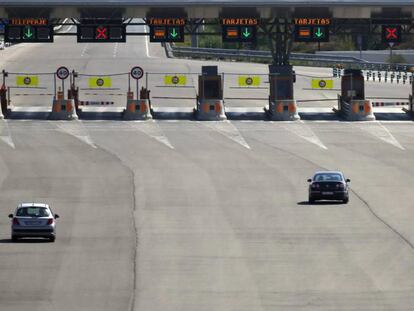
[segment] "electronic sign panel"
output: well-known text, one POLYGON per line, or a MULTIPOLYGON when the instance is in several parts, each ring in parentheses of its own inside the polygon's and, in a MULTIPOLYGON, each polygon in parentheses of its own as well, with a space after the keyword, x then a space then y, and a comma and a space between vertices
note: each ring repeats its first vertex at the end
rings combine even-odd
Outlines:
POLYGON ((18 43, 25 42, 30 42, 34 43, 41 42, 53 42, 53 25, 49 25, 49 20, 45 18, 10 18, 5 26, 5 32, 4 34, 6 42, 18 43))
POLYGON ((401 25, 382 25, 382 42, 387 43, 393 43, 391 44, 400 43, 402 40, 402 29, 401 25))
POLYGON ((221 18, 220 22, 222 26, 222 38, 223 42, 255 42, 256 40, 257 27, 259 23, 259 19, 255 18, 221 18))
POLYGON ((150 17, 146 19, 150 29, 150 42, 184 42, 184 27, 186 24, 186 18, 166 18, 150 17))

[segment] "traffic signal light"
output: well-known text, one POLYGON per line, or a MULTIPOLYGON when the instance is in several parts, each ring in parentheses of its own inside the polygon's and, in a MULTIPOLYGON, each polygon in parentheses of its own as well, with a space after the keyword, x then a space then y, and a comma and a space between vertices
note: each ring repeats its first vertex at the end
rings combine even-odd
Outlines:
POLYGON ((402 30, 401 25, 383 25, 382 28, 382 42, 385 43, 398 43, 402 41, 402 30))

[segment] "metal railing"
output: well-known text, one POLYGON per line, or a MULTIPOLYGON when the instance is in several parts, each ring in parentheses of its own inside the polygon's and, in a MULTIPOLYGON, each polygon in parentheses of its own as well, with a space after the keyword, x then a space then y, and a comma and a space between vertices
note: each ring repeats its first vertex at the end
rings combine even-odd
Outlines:
MULTIPOLYGON (((183 57, 194 58, 217 59, 228 59, 254 61, 264 61, 270 63, 272 60, 272 56, 270 51, 245 50, 234 49, 200 48, 175 46, 167 43, 165 45, 165 49, 168 57, 183 57)), ((340 64, 347 68, 369 70, 384 70, 405 71, 409 71, 411 67, 414 67, 414 64, 394 64, 375 62, 369 62, 365 60, 351 56, 342 56, 318 54, 298 53, 292 53, 289 60, 303 62, 309 65, 314 65, 330 67, 340 64)))

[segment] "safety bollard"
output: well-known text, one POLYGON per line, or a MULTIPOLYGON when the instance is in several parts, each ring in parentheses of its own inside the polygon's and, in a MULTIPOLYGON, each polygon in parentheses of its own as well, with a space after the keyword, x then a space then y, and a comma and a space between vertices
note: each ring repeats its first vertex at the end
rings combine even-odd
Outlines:
MULTIPOLYGON (((54 99, 53 102, 52 111, 49 115, 49 119, 54 120, 77 120, 78 118, 76 111, 74 99, 54 99)), ((63 96, 64 95, 60 96, 59 95, 58 93, 58 97, 62 98, 63 96)))

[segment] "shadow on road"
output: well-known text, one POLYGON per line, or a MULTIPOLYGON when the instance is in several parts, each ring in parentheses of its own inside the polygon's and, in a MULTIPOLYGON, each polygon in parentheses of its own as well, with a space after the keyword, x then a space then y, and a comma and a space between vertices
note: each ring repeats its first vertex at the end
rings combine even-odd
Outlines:
POLYGON ((302 202, 298 202, 297 205, 304 206, 319 206, 336 205, 346 205, 343 202, 339 201, 319 201, 312 203, 311 203, 308 201, 300 201, 302 202))
POLYGON ((5 244, 18 243, 25 244, 42 243, 47 243, 51 242, 47 239, 33 238, 29 239, 30 238, 26 239, 19 239, 19 240, 15 242, 10 239, 0 239, 0 244, 5 244))

